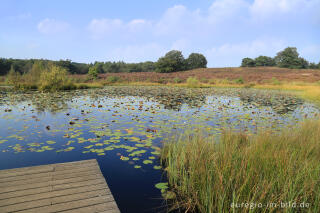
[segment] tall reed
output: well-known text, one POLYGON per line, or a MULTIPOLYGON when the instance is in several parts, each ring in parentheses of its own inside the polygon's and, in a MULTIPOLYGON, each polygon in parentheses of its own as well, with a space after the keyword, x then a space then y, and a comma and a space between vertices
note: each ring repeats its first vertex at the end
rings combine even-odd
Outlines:
POLYGON ((161 152, 161 160, 167 172, 169 184, 178 196, 177 205, 189 212, 257 212, 320 212, 320 121, 307 121, 291 129, 286 129, 278 135, 270 132, 262 132, 255 136, 249 136, 240 133, 224 132, 220 140, 216 141, 200 134, 186 134, 180 137, 177 141, 173 140, 165 143, 161 152), (294 208, 293 203, 301 206, 294 208))

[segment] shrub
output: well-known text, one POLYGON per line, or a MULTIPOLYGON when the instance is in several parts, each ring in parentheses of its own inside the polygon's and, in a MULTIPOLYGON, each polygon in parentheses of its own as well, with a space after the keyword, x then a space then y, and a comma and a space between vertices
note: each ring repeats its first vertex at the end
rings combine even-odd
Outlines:
POLYGON ((250 84, 246 84, 245 83, 244 88, 251 88, 255 86, 255 84, 253 83, 248 83, 250 84))
POLYGON ((234 82, 237 84, 244 84, 244 80, 241 78, 237 78, 239 79, 235 79, 234 82))
POLYGON ((108 84, 112 83, 111 84, 113 83, 120 82, 121 78, 118 76, 108 76, 106 80, 106 83, 108 84))
POLYGON ((272 84, 275 85, 281 85, 281 83, 277 78, 273 77, 272 80, 272 84))
POLYGON ((207 82, 209 82, 209 84, 216 84, 216 79, 211 79, 207 82))
POLYGON ((9 72, 7 75, 6 81, 7 83, 12 85, 16 87, 17 87, 21 80, 21 74, 15 71, 12 65, 9 72))
POLYGON ((96 66, 92 66, 89 68, 88 75, 90 79, 97 79, 99 71, 98 73, 98 67, 96 66))
POLYGON ((201 86, 201 85, 198 79, 191 77, 190 76, 187 80, 187 86, 191 88, 196 88, 201 86))
POLYGON ((165 84, 167 83, 167 80, 164 78, 160 78, 155 80, 156 83, 165 84))
POLYGON ((39 85, 39 89, 42 90, 48 91, 48 90, 52 91, 75 88, 75 87, 67 77, 68 73, 67 73, 66 69, 63 68, 55 65, 51 65, 47 70, 45 70, 41 73, 39 85))
POLYGON ((176 83, 182 83, 182 79, 181 79, 177 77, 173 79, 173 82, 176 83))

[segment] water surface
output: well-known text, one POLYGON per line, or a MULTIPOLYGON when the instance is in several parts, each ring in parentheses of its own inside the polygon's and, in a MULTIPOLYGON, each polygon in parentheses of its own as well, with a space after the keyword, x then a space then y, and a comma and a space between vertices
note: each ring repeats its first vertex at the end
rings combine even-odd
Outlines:
POLYGON ((107 87, 109 88, 53 93, 0 91, 0 169, 5 169, 82 160, 96 158, 119 207, 122 212, 165 212, 166 204, 161 197, 161 192, 153 186, 160 182, 167 182, 160 167, 158 156, 163 139, 171 135, 180 134, 186 130, 193 131, 204 131, 208 134, 218 136, 224 128, 231 128, 237 131, 245 131, 252 134, 259 129, 272 128, 275 132, 285 126, 292 125, 305 118, 311 118, 319 116, 319 109, 311 103, 307 103, 291 95, 275 92, 247 89, 190 89, 163 87, 107 87))

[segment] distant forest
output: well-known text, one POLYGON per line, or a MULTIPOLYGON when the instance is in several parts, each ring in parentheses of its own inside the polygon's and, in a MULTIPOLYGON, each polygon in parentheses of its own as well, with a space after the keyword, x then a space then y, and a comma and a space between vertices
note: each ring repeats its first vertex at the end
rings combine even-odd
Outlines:
POLYGON ((65 60, 55 61, 43 59, 8 59, 0 58, 0 75, 4 75, 8 74, 11 69, 18 73, 23 74, 28 73, 32 68, 35 63, 40 62, 45 67, 49 64, 53 64, 66 69, 68 73, 75 74, 86 74, 89 72, 93 71, 97 73, 115 73, 144 72, 173 72, 198 68, 206 68, 207 62, 206 58, 202 54, 196 53, 191 53, 188 58, 185 59, 181 51, 173 50, 168 52, 165 56, 159 58, 157 62, 148 61, 139 63, 126 63, 121 61, 117 62, 101 62, 89 63, 91 64, 73 62, 70 60, 65 60))
MULTIPOLYGON (((122 61, 116 62, 97 62, 88 64, 73 62, 70 60, 63 60, 55 61, 43 59, 10 59, 0 58, 0 75, 4 75, 8 74, 10 70, 23 74, 28 73, 32 68, 35 63, 40 62, 45 68, 49 64, 53 64, 63 68, 70 74, 88 74, 92 73, 96 75, 100 73, 119 73, 142 72, 156 72, 167 73, 188 70, 199 68, 207 68, 207 61, 204 55, 197 53, 192 53, 185 59, 181 51, 173 50, 165 54, 165 56, 161 57, 155 62, 149 61, 138 63, 126 63, 122 61)), ((276 56, 273 58, 266 56, 260 56, 254 59, 250 58, 243 58, 241 66, 244 67, 273 66, 285 68, 300 69, 320 69, 320 62, 317 64, 309 62, 303 58, 299 56, 296 47, 288 47, 282 51, 278 52, 276 56)))
POLYGON ((27 60, 21 59, 8 59, 0 58, 0 75, 6 75, 12 67, 15 71, 21 73, 19 74, 28 73, 36 62, 40 62, 45 65, 46 64, 52 63, 56 65, 60 66, 66 69, 69 73, 74 74, 87 74, 90 67, 97 67, 99 73, 118 72, 141 72, 154 71, 155 63, 153 62, 134 63, 116 62, 97 62, 89 64, 83 63, 72 62, 71 60, 64 60, 56 61, 41 59, 31 59, 27 60))

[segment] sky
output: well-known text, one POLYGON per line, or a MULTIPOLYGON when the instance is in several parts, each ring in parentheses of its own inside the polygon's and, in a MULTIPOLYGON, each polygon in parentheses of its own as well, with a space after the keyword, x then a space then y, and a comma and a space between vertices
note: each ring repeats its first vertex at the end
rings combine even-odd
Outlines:
POLYGON ((89 0, 0 0, 0 58, 39 58, 55 60, 68 59, 77 62, 90 63, 96 61, 119 61, 132 62, 155 61, 169 51, 174 49, 182 51, 186 58, 190 53, 195 52, 204 54, 208 61, 208 67, 230 67, 239 66, 243 57, 255 57, 262 55, 273 57, 278 52, 289 46, 297 47, 301 56, 312 62, 318 63, 320 59, 320 0, 175 0, 89 0))

